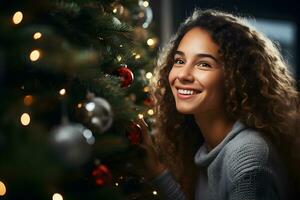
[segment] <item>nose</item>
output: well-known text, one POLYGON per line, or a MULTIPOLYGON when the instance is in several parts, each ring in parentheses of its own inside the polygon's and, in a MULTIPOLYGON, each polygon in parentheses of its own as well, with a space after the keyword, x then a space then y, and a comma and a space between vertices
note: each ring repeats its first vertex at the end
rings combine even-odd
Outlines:
POLYGON ((179 72, 177 76, 178 79, 182 82, 193 82, 194 80, 193 72, 191 71, 193 71, 191 67, 187 65, 185 66, 183 66, 179 72))

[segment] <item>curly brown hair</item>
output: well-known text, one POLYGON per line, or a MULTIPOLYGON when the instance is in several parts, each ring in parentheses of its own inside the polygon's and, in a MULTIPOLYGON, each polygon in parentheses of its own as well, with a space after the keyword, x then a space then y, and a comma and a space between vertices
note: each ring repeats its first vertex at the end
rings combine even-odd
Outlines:
POLYGON ((198 170, 194 163, 194 155, 203 142, 201 132, 192 115, 181 114, 176 110, 175 101, 168 80, 168 75, 174 63, 174 54, 183 36, 194 27, 198 27, 207 31, 211 36, 214 42, 219 45, 219 54, 224 64, 225 86, 224 106, 227 117, 232 120, 239 119, 248 126, 256 129, 269 138, 278 147, 285 158, 292 156, 287 148, 297 134, 297 117, 299 101, 299 94, 296 88, 296 82, 288 70, 288 66, 283 59, 276 45, 262 34, 250 26, 244 18, 220 11, 214 10, 197 10, 180 26, 178 31, 168 44, 161 50, 152 84, 152 94, 155 101, 155 140, 157 144, 157 150, 161 155, 163 160, 181 186, 189 199, 194 199, 194 188, 198 170))

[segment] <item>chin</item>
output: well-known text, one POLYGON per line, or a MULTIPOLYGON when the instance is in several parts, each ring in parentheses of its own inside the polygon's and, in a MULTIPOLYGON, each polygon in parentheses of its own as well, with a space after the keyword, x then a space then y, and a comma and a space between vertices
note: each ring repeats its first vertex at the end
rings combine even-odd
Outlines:
POLYGON ((186 108, 178 107, 176 106, 177 111, 182 114, 193 114, 194 113, 193 110, 195 110, 190 108, 186 108))

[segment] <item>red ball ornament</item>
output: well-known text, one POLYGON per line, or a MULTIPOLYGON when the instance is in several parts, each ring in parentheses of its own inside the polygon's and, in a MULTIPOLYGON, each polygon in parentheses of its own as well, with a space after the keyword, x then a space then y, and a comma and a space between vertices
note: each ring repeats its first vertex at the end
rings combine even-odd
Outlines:
POLYGON ((153 98, 149 97, 150 98, 147 98, 143 101, 144 105, 148 106, 149 107, 153 107, 154 106, 154 102, 153 98))
POLYGON ((126 131, 126 135, 131 144, 139 144, 142 140, 142 131, 140 125, 137 124, 133 122, 131 122, 131 123, 126 131))
POLYGON ((128 65, 121 65, 121 66, 117 71, 118 74, 121 79, 121 87, 128 87, 132 84, 134 79, 134 75, 132 71, 126 66, 128 65))
POLYGON ((103 186, 111 183, 112 181, 112 175, 110 171, 107 166, 106 166, 102 164, 98 165, 92 172, 92 176, 94 177, 96 185, 101 186, 103 186))

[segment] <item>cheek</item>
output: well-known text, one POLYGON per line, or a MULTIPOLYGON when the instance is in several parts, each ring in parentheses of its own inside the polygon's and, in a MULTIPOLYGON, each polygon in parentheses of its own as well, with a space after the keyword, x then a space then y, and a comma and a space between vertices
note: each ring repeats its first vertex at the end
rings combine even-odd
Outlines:
POLYGON ((224 82, 222 78, 220 77, 222 76, 216 75, 212 75, 204 77, 203 78, 203 83, 207 89, 211 89, 210 90, 215 92, 219 92, 223 90, 222 87, 223 89, 224 82))
POLYGON ((224 89, 224 84, 222 80, 217 80, 216 82, 212 84, 212 89, 214 93, 214 97, 215 95, 221 102, 223 99, 224 91, 223 87, 224 89))

